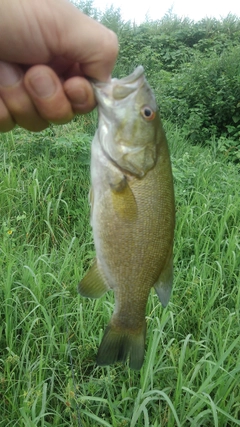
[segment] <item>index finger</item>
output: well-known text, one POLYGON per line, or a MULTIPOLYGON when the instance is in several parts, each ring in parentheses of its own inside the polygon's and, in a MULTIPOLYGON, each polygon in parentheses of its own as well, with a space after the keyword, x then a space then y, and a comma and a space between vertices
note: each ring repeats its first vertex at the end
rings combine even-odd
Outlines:
POLYGON ((84 74, 89 77, 94 78, 100 81, 108 81, 111 75, 118 53, 118 40, 116 34, 98 22, 87 16, 77 9, 69 2, 67 8, 65 0, 59 0, 56 4, 56 9, 55 11, 58 15, 55 22, 58 27, 58 37, 59 42, 57 46, 53 37, 49 37, 49 45, 54 56, 59 56, 59 53, 66 58, 74 62, 78 62, 84 74))

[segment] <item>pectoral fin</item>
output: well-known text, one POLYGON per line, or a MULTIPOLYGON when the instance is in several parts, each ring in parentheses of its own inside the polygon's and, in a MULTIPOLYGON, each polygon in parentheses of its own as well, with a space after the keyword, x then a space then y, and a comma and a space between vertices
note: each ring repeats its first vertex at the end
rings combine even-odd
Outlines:
POLYGON ((105 292, 109 290, 109 288, 103 276, 103 274, 100 267, 98 266, 97 259, 95 259, 93 264, 90 269, 81 281, 78 286, 78 291, 82 296, 92 298, 98 298, 102 296, 105 292))
POLYGON ((159 277, 159 278, 155 284, 154 287, 159 298, 159 299, 164 307, 168 304, 170 297, 172 288, 173 280, 173 258, 172 254, 169 258, 169 259, 159 277))
POLYGON ((112 203, 115 211, 120 218, 128 221, 132 221, 137 219, 137 203, 131 188, 130 187, 127 178, 123 176, 122 180, 115 183, 110 184, 111 189, 111 193, 112 203))

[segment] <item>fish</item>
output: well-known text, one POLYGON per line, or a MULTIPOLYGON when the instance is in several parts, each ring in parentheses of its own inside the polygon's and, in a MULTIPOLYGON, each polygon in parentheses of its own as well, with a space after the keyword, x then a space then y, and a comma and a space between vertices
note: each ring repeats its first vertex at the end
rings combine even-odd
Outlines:
POLYGON ((173 280, 173 249, 175 218, 174 188, 170 156, 167 142, 153 92, 145 78, 143 66, 138 66, 133 73, 120 79, 114 78, 107 83, 99 82, 92 83, 98 106, 98 126, 91 147, 91 187, 89 195, 91 224, 96 253, 96 257, 89 270, 78 285, 78 291, 83 297, 100 298, 106 291, 113 290, 115 303, 113 314, 105 331, 97 353, 97 364, 101 366, 127 361, 131 369, 140 370, 144 361, 146 332, 146 307, 150 291, 153 286, 162 304, 166 306, 170 298, 173 280))

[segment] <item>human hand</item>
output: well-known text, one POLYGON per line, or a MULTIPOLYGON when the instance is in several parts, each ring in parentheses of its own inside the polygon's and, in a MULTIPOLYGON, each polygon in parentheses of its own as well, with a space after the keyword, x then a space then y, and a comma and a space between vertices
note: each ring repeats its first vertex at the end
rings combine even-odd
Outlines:
POLYGON ((117 38, 115 34, 97 22, 82 13, 66 0, 17 0, 0 0, 0 132, 5 132, 13 129, 16 124, 31 131, 40 131, 48 127, 49 122, 60 124, 70 121, 76 113, 87 113, 95 107, 95 101, 93 91, 87 77, 94 78, 100 81, 107 81, 110 77, 116 58, 118 50, 117 38))

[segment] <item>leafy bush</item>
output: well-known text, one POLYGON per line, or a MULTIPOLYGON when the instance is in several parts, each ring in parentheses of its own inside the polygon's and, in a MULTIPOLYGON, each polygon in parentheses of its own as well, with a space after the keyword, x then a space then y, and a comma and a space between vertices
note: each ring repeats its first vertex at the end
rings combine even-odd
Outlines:
POLYGON ((120 78, 130 74, 136 66, 143 64, 149 82, 154 90, 163 119, 170 120, 178 126, 186 137, 193 143, 209 144, 210 140, 215 141, 217 149, 234 161, 239 161, 240 113, 240 18, 230 14, 224 19, 207 18, 195 23, 188 18, 179 18, 170 11, 162 19, 154 21, 147 20, 140 25, 122 20, 120 9, 108 8, 102 12, 93 7, 93 0, 84 0, 77 4, 82 10, 116 32, 119 39, 120 51, 113 75, 120 78))
POLYGON ((163 116, 168 118, 182 127, 185 133, 191 141, 203 143, 210 139, 211 136, 230 138, 235 142, 239 142, 240 126, 240 47, 236 47, 225 51, 219 56, 215 53, 210 58, 206 58, 196 55, 194 61, 183 65, 180 72, 174 75, 163 73, 159 74, 159 84, 157 84, 157 97, 161 102, 161 108, 163 116))

